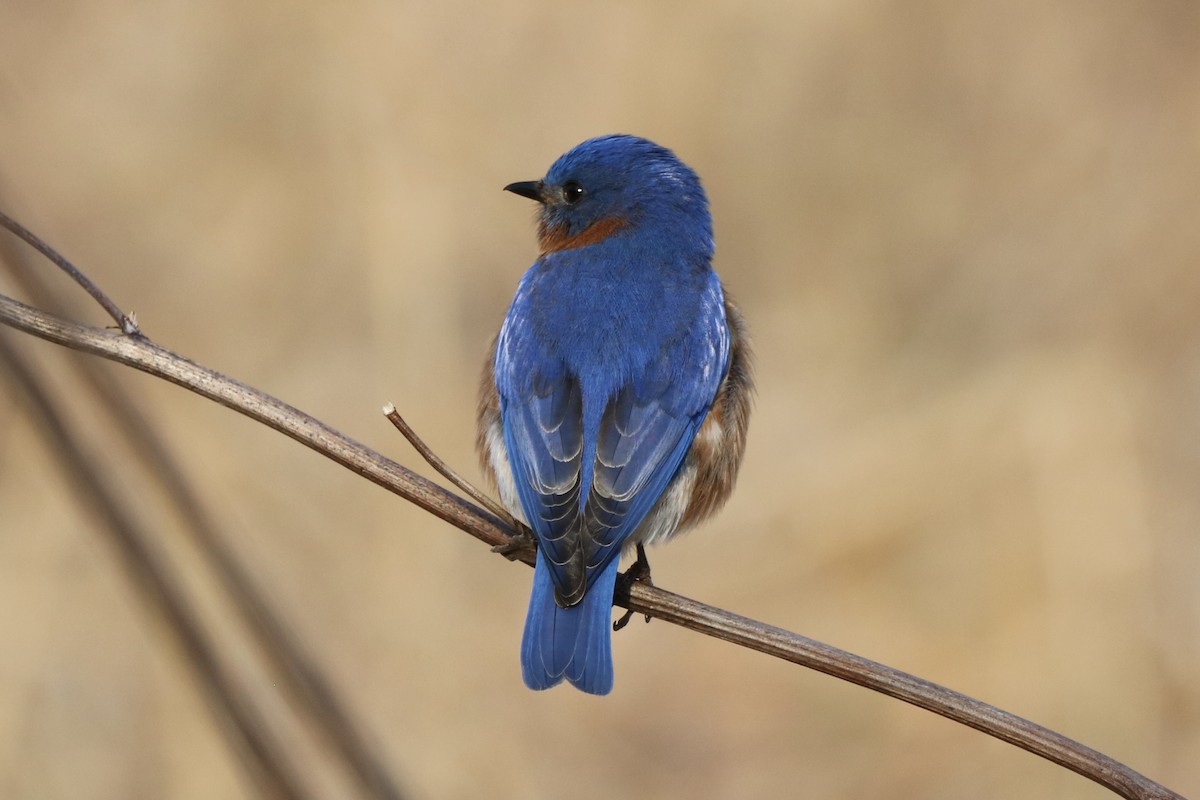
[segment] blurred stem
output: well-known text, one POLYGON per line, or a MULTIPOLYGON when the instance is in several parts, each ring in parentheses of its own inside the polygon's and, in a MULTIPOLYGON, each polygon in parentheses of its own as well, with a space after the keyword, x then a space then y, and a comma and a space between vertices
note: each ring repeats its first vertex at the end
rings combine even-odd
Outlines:
POLYGON ((0 362, 26 399, 27 411, 78 492, 94 515, 95 524, 108 535, 140 593, 162 614, 196 672, 230 734, 263 796, 292 800, 302 800, 308 797, 284 746, 278 742, 244 690, 218 658, 214 646, 163 557, 155 549, 151 535, 143 530, 106 480, 104 470, 86 455, 75 432, 68 427, 63 414, 41 379, 12 344, 8 333, 0 336, 0 362))
MULTIPOLYGON (((82 376, 155 479, 161 484, 183 519, 185 529, 234 602, 234 606, 250 628, 261 651, 267 656, 282 684, 309 714, 318 732, 330 742, 366 796, 383 800, 399 800, 402 796, 394 777, 369 743, 360 725, 286 620, 277 612, 230 548, 168 446, 156 432, 136 400, 108 372, 96 368, 100 362, 74 360, 82 376)), ((4 259, 23 290, 45 307, 59 306, 41 281, 16 253, 9 253, 4 259)))

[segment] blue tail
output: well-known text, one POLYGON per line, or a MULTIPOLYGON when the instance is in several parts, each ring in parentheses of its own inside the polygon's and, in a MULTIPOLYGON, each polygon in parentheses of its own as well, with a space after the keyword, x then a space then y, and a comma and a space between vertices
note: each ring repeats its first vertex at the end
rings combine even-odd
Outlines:
POLYGON ((539 549, 537 556, 532 593, 523 638, 521 657, 524 681, 529 688, 537 690, 550 688, 565 678, 582 691, 601 695, 609 693, 613 685, 613 667, 611 651, 611 609, 616 578, 618 574, 618 558, 613 558, 596 577, 582 600, 575 606, 563 609, 555 603, 553 581, 539 549))

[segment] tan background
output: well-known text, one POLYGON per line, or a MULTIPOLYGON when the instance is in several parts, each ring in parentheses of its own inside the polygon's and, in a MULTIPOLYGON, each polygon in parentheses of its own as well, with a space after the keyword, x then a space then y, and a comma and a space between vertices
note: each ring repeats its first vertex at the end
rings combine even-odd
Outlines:
MULTIPOLYGON (((530 207, 499 187, 539 176, 559 153, 589 135, 628 130, 671 146, 704 177, 715 210, 719 270, 741 301, 757 341, 759 397, 740 489, 723 515, 685 540, 650 554, 660 585, 901 667, 1025 715, 1119 758, 1187 795, 1200 791, 1200 4, 1185 2, 856 2, 550 3, 10 3, 0 13, 0 204, 85 266, 161 343, 273 393, 411 465, 417 461, 377 412, 390 399, 446 458, 475 477, 472 419, 477 370, 517 279, 534 254, 530 207)), ((112 367, 147 403, 237 547, 313 648, 414 797, 740 797, 1105 798, 1109 793, 1068 772, 904 704, 664 624, 634 625, 616 638, 617 688, 603 700, 562 689, 535 695, 521 685, 516 656, 530 574, 452 529, 276 434, 167 384, 112 367)), ((18 798, 224 798, 252 793, 161 625, 145 611, 9 392, 0 392, 0 796, 18 798)), ((58 371, 61 350, 26 338, 22 350, 58 371)))

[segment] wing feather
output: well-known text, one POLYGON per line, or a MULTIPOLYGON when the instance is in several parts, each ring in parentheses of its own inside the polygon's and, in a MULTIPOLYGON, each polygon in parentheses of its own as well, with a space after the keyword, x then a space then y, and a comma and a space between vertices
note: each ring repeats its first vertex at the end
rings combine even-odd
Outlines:
POLYGON ((703 299, 701 315, 684 340, 665 344, 659 357, 642 366, 621 385, 599 395, 607 398, 591 443, 585 441, 585 388, 593 392, 590 402, 596 402, 596 387, 585 387, 579 376, 518 330, 520 324, 510 315, 499 337, 495 364, 505 440, 521 505, 537 537, 554 583, 557 603, 566 606, 578 603, 601 570, 619 554, 622 544, 648 514, 678 471, 729 365, 729 338, 720 283, 714 283, 703 299))

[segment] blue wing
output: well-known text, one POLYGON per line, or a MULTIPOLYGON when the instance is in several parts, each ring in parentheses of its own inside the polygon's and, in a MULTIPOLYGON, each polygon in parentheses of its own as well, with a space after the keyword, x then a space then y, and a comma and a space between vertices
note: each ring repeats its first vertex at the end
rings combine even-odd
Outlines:
MULTIPOLYGON (((501 394, 501 416, 507 448, 521 505, 546 557, 556 586, 560 590, 566 584, 582 586, 585 575, 583 552, 574 544, 578 539, 579 500, 583 475, 583 434, 582 393, 579 383, 566 374, 545 377, 534 384, 528 395, 511 398, 501 394)), ((497 350, 498 365, 504 357, 503 351, 497 350)))

